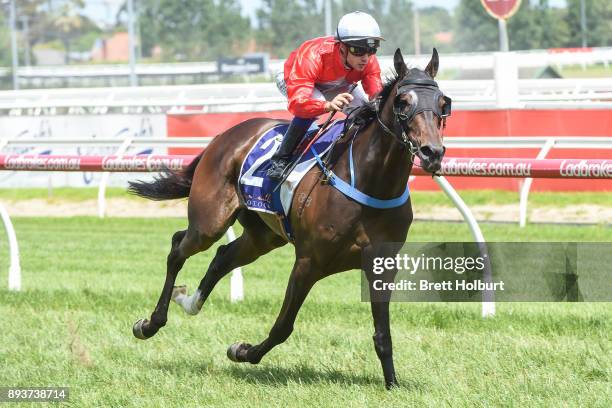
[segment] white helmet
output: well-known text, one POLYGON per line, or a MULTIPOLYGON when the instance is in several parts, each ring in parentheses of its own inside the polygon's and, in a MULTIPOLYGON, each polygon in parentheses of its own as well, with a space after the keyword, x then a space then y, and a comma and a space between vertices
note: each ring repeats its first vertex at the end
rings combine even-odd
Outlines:
POLYGON ((364 12, 356 11, 342 16, 337 27, 336 39, 342 42, 347 43, 357 42, 362 43, 367 41, 368 45, 377 47, 379 45, 379 41, 384 39, 381 35, 380 29, 375 19, 370 15, 364 12))

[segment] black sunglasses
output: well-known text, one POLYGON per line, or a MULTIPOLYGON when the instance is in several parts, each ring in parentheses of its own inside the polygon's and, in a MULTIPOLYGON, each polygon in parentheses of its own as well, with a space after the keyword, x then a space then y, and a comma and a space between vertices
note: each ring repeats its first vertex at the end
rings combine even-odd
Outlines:
POLYGON ((348 46, 348 49, 351 54, 355 56, 360 57, 366 55, 375 55, 377 51, 377 47, 364 47, 348 46))

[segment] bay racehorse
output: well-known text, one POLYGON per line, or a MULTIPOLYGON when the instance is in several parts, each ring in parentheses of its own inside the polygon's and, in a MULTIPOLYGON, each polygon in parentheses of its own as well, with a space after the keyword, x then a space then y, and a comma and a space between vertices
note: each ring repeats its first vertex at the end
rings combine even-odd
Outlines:
MULTIPOLYGON (((247 153, 262 134, 283 121, 267 119, 251 119, 237 125, 214 138, 207 148, 182 172, 167 172, 150 182, 132 182, 129 190, 143 197, 160 200, 188 197, 188 228, 175 233, 172 238, 164 287, 156 307, 149 319, 141 319, 134 324, 133 333, 139 340, 153 337, 166 323, 169 304, 173 298, 190 314, 197 314, 219 280, 235 268, 251 263, 259 257, 288 242, 275 215, 248 210, 238 190, 238 181, 241 165, 247 153), (186 259, 212 246, 236 220, 243 226, 243 234, 231 243, 220 246, 196 292, 188 297, 185 287, 175 287, 175 280, 186 259)), ((292 332, 298 311, 314 284, 323 278, 339 272, 361 268, 362 255, 372 250, 374 244, 385 242, 405 242, 413 217, 410 197, 400 205, 385 209, 372 208, 349 198, 326 182, 320 167, 315 166, 305 176, 295 192, 289 216, 293 231, 295 259, 280 312, 266 339, 258 344, 234 343, 228 350, 228 356, 232 361, 256 364, 274 347, 287 339, 292 332)), ((442 133, 446 116, 450 113, 450 99, 441 93, 434 79, 438 69, 438 55, 435 49, 425 70, 407 67, 398 48, 394 56, 395 76, 389 78, 376 100, 363 107, 353 115, 361 125, 352 127, 336 145, 328 162, 338 177, 345 180, 350 178, 348 144, 352 132, 359 132, 352 148, 352 159, 356 164, 354 172, 357 189, 380 200, 388 200, 405 194, 415 155, 419 157, 422 168, 434 174, 439 169, 444 152, 442 133)), ((386 387, 397 385, 393 360, 389 315, 390 292, 370 303, 374 326, 374 347, 382 366, 386 387)), ((365 270, 367 280, 373 281, 373 272, 365 270)))

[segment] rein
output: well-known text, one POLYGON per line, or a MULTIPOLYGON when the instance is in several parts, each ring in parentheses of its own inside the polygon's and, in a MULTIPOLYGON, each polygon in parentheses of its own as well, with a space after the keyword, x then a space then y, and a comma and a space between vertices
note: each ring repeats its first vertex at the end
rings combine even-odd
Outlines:
POLYGON ((376 118, 380 127, 382 128, 384 132, 395 138, 400 144, 403 148, 407 148, 410 154, 410 160, 413 160, 420 147, 418 143, 409 138, 406 133, 404 128, 397 115, 394 115, 394 119, 399 123, 402 130, 401 136, 399 136, 384 124, 380 117, 380 99, 376 99, 375 108, 376 118))
MULTIPOLYGON (((414 163, 414 158, 420 148, 419 143, 408 136, 408 127, 416 115, 425 111, 430 111, 442 120, 444 127, 446 122, 446 117, 450 115, 451 109, 451 99, 443 94, 434 80, 428 79, 405 79, 399 83, 395 97, 405 93, 410 93, 414 96, 410 109, 407 113, 402 112, 394 102, 393 109, 393 120, 399 124, 401 135, 391 130, 382 120, 380 114, 381 97, 378 98, 372 103, 378 124, 384 132, 395 138, 403 148, 407 149, 410 155, 410 160, 414 163), (441 109, 438 102, 440 97, 444 98, 445 104, 441 109)), ((370 196, 355 188, 355 174, 353 160, 353 143, 361 129, 359 124, 351 139, 349 149, 349 162, 350 184, 338 177, 321 158, 317 152, 311 147, 311 151, 329 184, 348 197, 364 205, 375 208, 382 209, 396 208, 406 203, 410 196, 408 184, 402 195, 392 199, 382 200, 370 196)), ((345 128, 341 137, 347 133, 345 128)), ((352 123, 348 130, 354 125, 352 123)))
POLYGON ((336 174, 325 165, 317 152, 311 147, 311 151, 322 171, 328 183, 346 196, 356 201, 361 204, 378 209, 386 209, 395 208, 403 205, 408 201, 410 194, 408 184, 402 195, 393 199, 383 200, 370 196, 355 188, 354 185, 354 173, 352 161, 352 141, 351 143, 350 164, 351 180, 351 184, 349 184, 336 175, 336 174))
POLYGON ((403 147, 408 149, 411 161, 413 161, 414 157, 420 148, 418 141, 415 141, 408 136, 409 132, 408 127, 416 115, 425 111, 430 111, 442 120, 442 127, 446 128, 446 119, 451 113, 451 98, 444 95, 440 90, 436 81, 429 79, 404 79, 398 85, 396 96, 407 93, 412 93, 413 97, 413 102, 410 106, 410 111, 407 113, 402 112, 394 103, 393 109, 394 117, 394 122, 398 123, 402 131, 400 137, 384 124, 380 116, 380 97, 375 101, 374 106, 377 121, 384 132, 394 137, 403 147), (439 97, 443 98, 445 102, 444 106, 441 110, 438 104, 439 97), (424 98, 418 98, 420 92, 424 98))
MULTIPOLYGON (((395 208, 403 205, 408 201, 410 194, 408 184, 401 195, 393 199, 383 200, 370 196, 355 187, 355 169, 353 157, 353 143, 359 134, 361 129, 361 125, 357 125, 357 127, 351 138, 349 148, 349 164, 350 184, 344 181, 333 172, 315 150, 311 147, 310 149, 317 163, 325 176, 324 181, 348 197, 363 205, 379 209, 386 209, 395 208)), ((379 110, 377 105, 376 110, 376 115, 379 122, 390 134, 397 138, 397 136, 383 124, 379 117, 379 110)), ((354 121, 348 128, 343 130, 342 134, 336 141, 343 137, 350 131, 354 124, 354 121)), ((327 157, 331 158, 332 145, 327 157)))

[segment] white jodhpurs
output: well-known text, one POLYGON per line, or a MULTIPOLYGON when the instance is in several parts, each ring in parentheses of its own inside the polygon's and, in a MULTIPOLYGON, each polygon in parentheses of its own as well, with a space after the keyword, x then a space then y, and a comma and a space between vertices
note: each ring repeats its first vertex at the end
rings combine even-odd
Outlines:
MULTIPOLYGON (((330 101, 337 95, 348 91, 351 85, 344 78, 343 79, 328 83, 315 84, 312 94, 313 99, 330 101)), ((343 109, 343 113, 347 114, 354 109, 359 107, 368 102, 369 99, 360 82, 354 89, 351 93, 353 100, 350 104, 343 109)), ((275 78, 277 87, 283 96, 287 97, 287 90, 284 78, 284 71, 282 70, 277 72, 275 78)))

